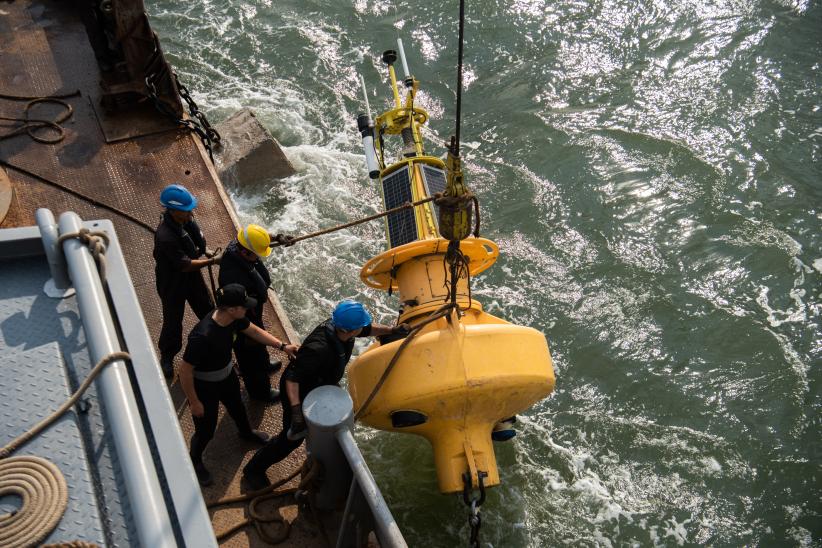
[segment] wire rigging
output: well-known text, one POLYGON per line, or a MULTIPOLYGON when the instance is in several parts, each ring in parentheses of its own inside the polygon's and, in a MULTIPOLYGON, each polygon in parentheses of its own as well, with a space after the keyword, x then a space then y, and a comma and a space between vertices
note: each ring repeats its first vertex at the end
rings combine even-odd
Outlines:
POLYGON ((464 39, 464 0, 460 0, 459 26, 458 37, 458 63, 457 86, 456 109, 456 117, 455 140, 452 152, 455 156, 459 156, 461 116, 461 101, 463 77, 463 61, 464 39))

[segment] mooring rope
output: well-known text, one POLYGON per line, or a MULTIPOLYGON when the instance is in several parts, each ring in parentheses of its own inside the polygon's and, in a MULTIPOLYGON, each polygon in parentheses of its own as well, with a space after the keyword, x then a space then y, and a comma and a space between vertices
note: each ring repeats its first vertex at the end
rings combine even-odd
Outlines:
POLYGON ((442 198, 438 192, 435 196, 429 197, 413 202, 408 202, 396 207, 377 214, 339 225, 297 237, 280 234, 273 235, 270 247, 285 246, 290 246, 300 241, 323 235, 375 220, 400 211, 422 205, 426 203, 442 198))
POLYGON ((452 309, 456 308, 455 304, 449 302, 435 311, 423 320, 413 326, 388 364, 369 395, 357 411, 354 417, 355 421, 359 419, 367 409, 369 405, 378 393, 405 349, 421 330, 425 326, 439 319, 448 315, 452 309))
MULTIPOLYGON (((243 495, 219 499, 206 505, 209 510, 222 506, 250 501, 247 508, 249 518, 235 524, 220 533, 215 533, 217 540, 221 542, 248 525, 254 525, 262 540, 272 545, 282 543, 289 537, 291 525, 280 515, 265 516, 259 510, 259 505, 268 500, 278 497, 292 495, 311 486, 319 475, 320 464, 315 458, 303 462, 301 466, 288 476, 267 487, 243 495), (301 473, 304 473, 298 487, 276 491, 276 489, 288 483, 301 473), (269 534, 265 527, 266 524, 278 524, 280 529, 276 535, 269 534)), ((277 510, 279 506, 272 506, 271 511, 277 510)), ((312 512, 315 511, 312 504, 312 512)))

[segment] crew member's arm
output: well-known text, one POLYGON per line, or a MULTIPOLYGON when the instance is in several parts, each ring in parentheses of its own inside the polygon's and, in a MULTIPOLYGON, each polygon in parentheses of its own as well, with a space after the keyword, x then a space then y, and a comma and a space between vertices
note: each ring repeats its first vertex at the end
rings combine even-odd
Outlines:
POLYGON ((390 326, 379 324, 371 324, 370 332, 359 336, 372 336, 377 337, 390 334, 397 334, 408 335, 411 329, 407 322, 396 326, 390 326))
POLYGON ((189 272, 198 270, 204 267, 218 263, 217 256, 211 258, 197 259, 190 259, 187 265, 180 269, 184 272, 189 272))
POLYGON ((221 254, 210 258, 196 259, 191 259, 184 251, 182 246, 177 241, 161 241, 158 245, 159 252, 165 256, 166 260, 177 268, 181 272, 189 272, 198 270, 212 264, 218 264, 221 258, 221 254))
POLYGON ((301 351, 299 358, 290 364, 283 373, 286 394, 287 400, 290 406, 291 413, 290 424, 286 433, 287 438, 292 441, 296 441, 301 439, 306 436, 307 431, 307 427, 303 413, 300 398, 300 381, 312 368, 311 352, 301 351))
POLYGON ((183 390, 188 400, 193 417, 201 417, 204 413, 204 409, 202 404, 198 398, 194 387, 193 376, 193 365, 182 359, 179 371, 180 382, 183 390))
POLYGON ((299 347, 299 345, 289 344, 275 337, 271 334, 252 323, 250 323, 248 327, 241 332, 243 333, 259 343, 277 348, 285 352, 290 357, 294 358, 299 347))

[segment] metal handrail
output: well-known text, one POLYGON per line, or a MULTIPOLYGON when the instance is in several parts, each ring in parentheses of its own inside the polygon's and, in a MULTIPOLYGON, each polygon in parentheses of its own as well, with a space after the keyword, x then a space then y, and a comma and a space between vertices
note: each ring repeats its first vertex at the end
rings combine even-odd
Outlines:
POLYGON ((355 441, 350 429, 344 428, 337 431, 336 437, 354 474, 354 479, 357 483, 371 511, 377 530, 380 546, 401 548, 407 546, 398 526, 391 513, 355 441))
MULTIPOLYGON (((175 546, 174 535, 158 478, 137 406, 130 394, 131 384, 125 364, 121 361, 113 363, 102 372, 96 382, 112 426, 111 431, 125 480, 128 498, 136 523, 136 527, 142 546, 175 546)), ((69 275, 76 290, 76 298, 86 335, 91 361, 96 362, 108 354, 122 350, 95 263, 87 247, 76 239, 67 239, 63 244, 69 275)), ((61 235, 78 232, 83 226, 80 217, 70 211, 60 215, 59 226, 61 235)))
POLYGON ((353 402, 346 391, 336 386, 321 386, 308 394, 303 403, 303 408, 309 431, 308 442, 311 453, 323 466, 325 470, 334 472, 326 474, 326 480, 320 487, 316 498, 319 504, 333 505, 335 501, 347 498, 337 542, 338 547, 349 545, 348 539, 352 523, 373 524, 380 546, 394 548, 408 548, 406 543, 353 437, 353 402), (358 500, 361 495, 366 504, 360 504, 358 500))

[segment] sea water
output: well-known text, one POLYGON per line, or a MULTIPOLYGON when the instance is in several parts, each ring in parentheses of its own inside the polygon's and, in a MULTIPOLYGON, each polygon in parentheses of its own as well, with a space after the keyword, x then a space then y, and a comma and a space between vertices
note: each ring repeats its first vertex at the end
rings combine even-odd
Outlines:
MULTIPOLYGON (((812 1, 507 0, 467 2, 461 136, 466 181, 481 201, 483 235, 499 243, 502 255, 494 267, 473 281, 474 295, 490 313, 544 332, 551 347, 557 377, 556 392, 520 416, 516 439, 496 446, 502 484, 490 491, 482 512, 482 546, 822 545, 822 440, 820 436, 822 313, 822 4, 812 1)), ((422 86, 417 101, 433 118, 423 135, 430 153, 440 156, 455 124, 458 3, 441 1, 164 0, 147 4, 167 56, 213 123, 249 106, 283 146, 297 174, 233 196, 243 222, 261 224, 274 233, 300 235, 381 211, 380 192, 367 175, 355 119, 364 110, 358 76, 364 76, 374 112, 393 103, 380 53, 403 39, 411 70, 422 86)), ((381 322, 395 322, 398 297, 366 288, 359 280, 360 265, 385 249, 384 224, 376 222, 276 250, 268 260, 274 286, 298 332, 305 336, 341 298, 361 299, 381 322)), ((423 439, 358 428, 357 437, 410 546, 455 546, 468 544, 467 510, 458 497, 438 495, 431 450, 423 439)))

